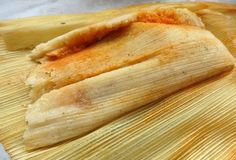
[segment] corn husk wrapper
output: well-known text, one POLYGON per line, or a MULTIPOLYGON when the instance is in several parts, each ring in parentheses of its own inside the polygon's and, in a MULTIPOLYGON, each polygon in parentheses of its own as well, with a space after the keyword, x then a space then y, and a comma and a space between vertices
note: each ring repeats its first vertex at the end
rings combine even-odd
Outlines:
MULTIPOLYGON (((34 65, 24 56, 30 52, 21 51, 10 52, 4 49, 3 41, 1 39, 0 48, 1 61, 0 80, 0 99, 1 103, 0 108, 0 141, 5 147, 12 159, 96 159, 182 159, 235 159, 235 139, 236 125, 235 116, 236 104, 235 95, 236 91, 235 80, 235 71, 221 76, 214 77, 207 81, 193 86, 172 95, 157 103, 151 104, 125 116, 81 138, 72 141, 68 141, 54 147, 27 152, 23 144, 22 135, 25 128, 24 116, 27 107, 23 105, 31 101, 28 96, 29 90, 23 83, 21 79, 23 73, 34 65)), ((228 6, 223 6, 226 11, 228 6)), ((11 25, 9 21, 6 25, 11 25)), ((219 7, 223 5, 215 5, 219 7)), ((223 13, 222 11, 217 11, 223 13)))

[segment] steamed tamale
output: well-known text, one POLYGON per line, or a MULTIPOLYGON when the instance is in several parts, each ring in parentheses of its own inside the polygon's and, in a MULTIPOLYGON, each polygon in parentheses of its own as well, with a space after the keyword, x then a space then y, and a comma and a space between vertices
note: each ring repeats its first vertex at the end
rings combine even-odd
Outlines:
MULTIPOLYGON (((194 83, 233 68, 234 60, 224 45, 209 32, 203 29, 191 26, 172 25, 151 23, 135 23, 121 32, 115 33, 97 44, 100 51, 96 48, 96 52, 91 52, 96 45, 83 51, 86 53, 75 54, 55 62, 46 64, 51 67, 56 67, 63 66, 56 75, 60 76, 63 72, 68 71, 72 73, 79 73, 74 69, 78 68, 82 70, 78 75, 81 81, 52 91, 45 94, 29 107, 26 118, 29 127, 26 131, 24 135, 26 146, 30 148, 36 148, 49 145, 74 137, 83 135, 99 127, 128 112, 194 83), (72 60, 79 61, 74 57, 79 56, 85 56, 77 65, 82 63, 82 61, 89 61, 84 64, 87 70, 76 66, 72 60), (66 62, 70 68, 65 68, 66 62), (112 50, 116 51, 109 55, 112 50), (127 40, 126 44, 122 43, 127 40), (130 35, 127 38, 126 34, 130 35), (95 74, 100 74, 96 77, 95 74), (112 71, 109 70, 116 69, 112 71), (108 72, 101 74, 103 72, 108 72)), ((69 81, 63 76, 62 80, 69 81)))
POLYGON ((146 61, 106 73, 57 89, 45 94, 33 104, 29 106, 26 117, 27 122, 29 127, 24 134, 25 145, 30 148, 36 148, 56 143, 72 137, 83 135, 97 128, 126 113, 182 88, 211 76, 233 68, 233 59, 227 50, 217 39, 213 40, 206 39, 200 42, 192 42, 184 43, 165 49, 154 57, 146 61))
POLYGON ((193 13, 186 9, 177 9, 169 7, 153 7, 148 8, 106 21, 77 29, 37 46, 33 51, 32 59, 37 60, 43 60, 53 58, 54 61, 50 61, 38 66, 36 69, 31 72, 27 79, 27 84, 32 85, 32 97, 35 102, 29 106, 26 117, 28 128, 24 135, 25 143, 28 148, 36 148, 54 144, 61 141, 78 136, 81 136, 99 127, 124 114, 194 83, 223 72, 233 68, 234 59, 230 54, 225 46, 209 31, 203 29, 204 25, 199 18, 193 13))

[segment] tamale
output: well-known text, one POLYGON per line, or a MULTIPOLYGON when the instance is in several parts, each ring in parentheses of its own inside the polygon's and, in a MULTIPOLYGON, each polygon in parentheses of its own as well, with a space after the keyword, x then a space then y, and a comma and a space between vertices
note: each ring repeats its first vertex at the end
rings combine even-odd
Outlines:
POLYGON ((45 94, 29 107, 27 112, 26 119, 29 127, 24 134, 24 140, 27 147, 31 149, 50 145, 74 137, 83 135, 99 127, 124 114, 153 101, 199 81, 228 70, 232 69, 234 65, 234 60, 228 51, 220 41, 212 37, 208 38, 206 33, 204 37, 176 45, 172 45, 170 48, 166 48, 161 51, 155 56, 145 61, 96 76, 52 91, 45 94))
POLYGON ((26 146, 31 149, 42 147, 60 142, 73 137, 81 136, 105 124, 122 115, 183 88, 200 81, 233 68, 234 64, 234 60, 224 45, 212 34, 208 31, 202 28, 204 25, 198 17, 193 13, 186 9, 161 8, 154 6, 149 8, 89 26, 77 29, 51 40, 36 47, 33 51, 32 59, 37 60, 45 57, 59 59, 52 62, 46 62, 35 69, 29 76, 26 82, 33 87, 32 97, 35 101, 29 108, 27 112, 26 119, 28 127, 24 135, 26 146))

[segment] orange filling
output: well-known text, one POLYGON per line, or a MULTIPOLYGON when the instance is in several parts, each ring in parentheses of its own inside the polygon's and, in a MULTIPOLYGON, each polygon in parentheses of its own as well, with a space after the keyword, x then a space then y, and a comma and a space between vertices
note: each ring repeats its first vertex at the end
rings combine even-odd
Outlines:
POLYGON ((175 11, 171 10, 162 10, 164 11, 154 12, 141 12, 138 16, 138 21, 141 22, 159 23, 172 24, 179 24, 183 23, 181 22, 179 17, 176 13, 175 11))

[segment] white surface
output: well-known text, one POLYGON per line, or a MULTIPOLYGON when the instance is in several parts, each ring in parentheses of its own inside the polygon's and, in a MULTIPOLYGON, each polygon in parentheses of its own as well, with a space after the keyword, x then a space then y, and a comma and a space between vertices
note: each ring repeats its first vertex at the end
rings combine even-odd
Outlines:
MULTIPOLYGON (((0 20, 6 19, 10 19, 24 17, 40 15, 50 15, 54 14, 73 13, 89 12, 94 11, 123 6, 141 3, 160 2, 178 2, 185 1, 183 0, 0 0, 0 20)), ((217 1, 226 2, 235 2, 236 4, 236 0, 207 0, 210 1, 217 1)), ((197 1, 199 0, 184 0, 186 1, 197 1)))
POLYGON ((0 160, 9 160, 10 159, 9 156, 5 151, 1 143, 0 145, 0 160))

